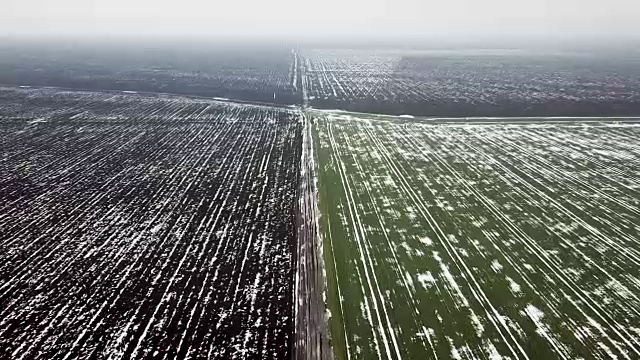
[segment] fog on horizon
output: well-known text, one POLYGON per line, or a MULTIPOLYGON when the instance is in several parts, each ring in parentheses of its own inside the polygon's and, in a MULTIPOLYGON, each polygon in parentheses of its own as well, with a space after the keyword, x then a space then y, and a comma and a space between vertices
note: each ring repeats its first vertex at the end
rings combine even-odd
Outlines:
POLYGON ((98 35, 115 36, 129 35, 156 36, 234 36, 257 37, 281 36, 294 37, 334 37, 347 36, 390 37, 399 36, 441 38, 530 38, 581 37, 608 38, 640 36, 640 2, 635 0, 543 0, 531 1, 487 0, 483 1, 467 0, 434 1, 414 0, 330 0, 316 1, 274 0, 270 1, 244 0, 217 2, 202 0, 3 0, 0 6, 0 36, 94 36, 98 35))

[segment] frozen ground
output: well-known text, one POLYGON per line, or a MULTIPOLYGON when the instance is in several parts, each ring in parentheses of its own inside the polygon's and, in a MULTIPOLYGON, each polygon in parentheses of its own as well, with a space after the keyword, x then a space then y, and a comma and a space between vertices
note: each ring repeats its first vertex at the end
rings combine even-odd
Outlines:
POLYGON ((1 88, 0 93, 0 309, 0 358, 23 359, 134 358, 210 358, 221 359, 288 358, 292 348, 294 255, 296 243, 295 223, 303 128, 297 112, 283 109, 171 97, 153 97, 125 94, 1 88))

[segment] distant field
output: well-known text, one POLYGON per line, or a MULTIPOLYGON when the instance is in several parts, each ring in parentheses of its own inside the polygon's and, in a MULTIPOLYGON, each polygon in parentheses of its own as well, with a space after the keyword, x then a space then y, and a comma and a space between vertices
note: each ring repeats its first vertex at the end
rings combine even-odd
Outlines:
POLYGON ((292 347, 296 212, 303 130, 298 113, 285 109, 170 97, 162 98, 120 94, 0 88, 0 311, 0 359, 153 358, 288 358, 292 347))
POLYGON ((309 102, 312 107, 327 109, 342 109, 360 112, 433 116, 591 116, 640 115, 640 58, 608 53, 594 53, 506 50, 397 50, 303 49, 301 53, 305 85, 309 102))
POLYGON ((94 90, 112 90, 167 93, 228 98, 241 100, 267 102, 287 105, 300 103, 300 95, 297 91, 297 74, 296 63, 291 48, 284 46, 269 46, 262 44, 245 44, 240 45, 210 42, 191 44, 187 42, 171 43, 140 42, 112 44, 107 42, 77 43, 70 42, 34 43, 29 42, 17 44, 5 43, 0 38, 0 84, 9 85, 52 86, 75 89, 94 90))
POLYGON ((512 50, 496 49, 454 49, 446 50, 410 48, 335 48, 301 44, 205 41, 201 40, 127 41, 121 43, 68 41, 34 41, 12 42, 0 38, 0 85, 30 86, 37 87, 48 86, 78 90, 109 90, 190 95, 296 106, 308 105, 314 108, 388 114, 450 117, 483 116, 634 116, 640 115, 640 56, 634 51, 561 51, 545 49, 512 50))
POLYGON ((640 143, 640 125, 628 123, 596 122, 469 124, 430 124, 413 120, 385 120, 316 112, 313 131, 317 167, 321 235, 323 239, 332 346, 337 359, 462 358, 599 359, 614 357, 630 359, 640 358, 640 143))

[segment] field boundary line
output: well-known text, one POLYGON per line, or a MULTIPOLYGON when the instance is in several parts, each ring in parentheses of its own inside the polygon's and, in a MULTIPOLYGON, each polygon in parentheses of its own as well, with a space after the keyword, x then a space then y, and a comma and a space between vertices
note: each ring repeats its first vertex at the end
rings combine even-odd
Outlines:
POLYGON ((321 240, 318 225, 318 211, 313 143, 310 122, 303 112, 299 112, 303 123, 303 134, 298 202, 296 211, 297 235, 294 287, 294 341, 293 358, 299 360, 329 360, 333 358, 328 336, 328 322, 326 317, 324 265, 321 240))

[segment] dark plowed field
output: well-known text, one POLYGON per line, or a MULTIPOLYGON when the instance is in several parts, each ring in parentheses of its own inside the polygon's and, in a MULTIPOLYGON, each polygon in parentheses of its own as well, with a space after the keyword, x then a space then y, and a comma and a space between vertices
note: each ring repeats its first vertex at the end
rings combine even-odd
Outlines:
POLYGON ((296 196, 299 186, 302 126, 296 113, 283 109, 171 98, 153 98, 131 95, 0 89, 0 280, 0 358, 33 359, 110 358, 288 358, 291 348, 296 196))

